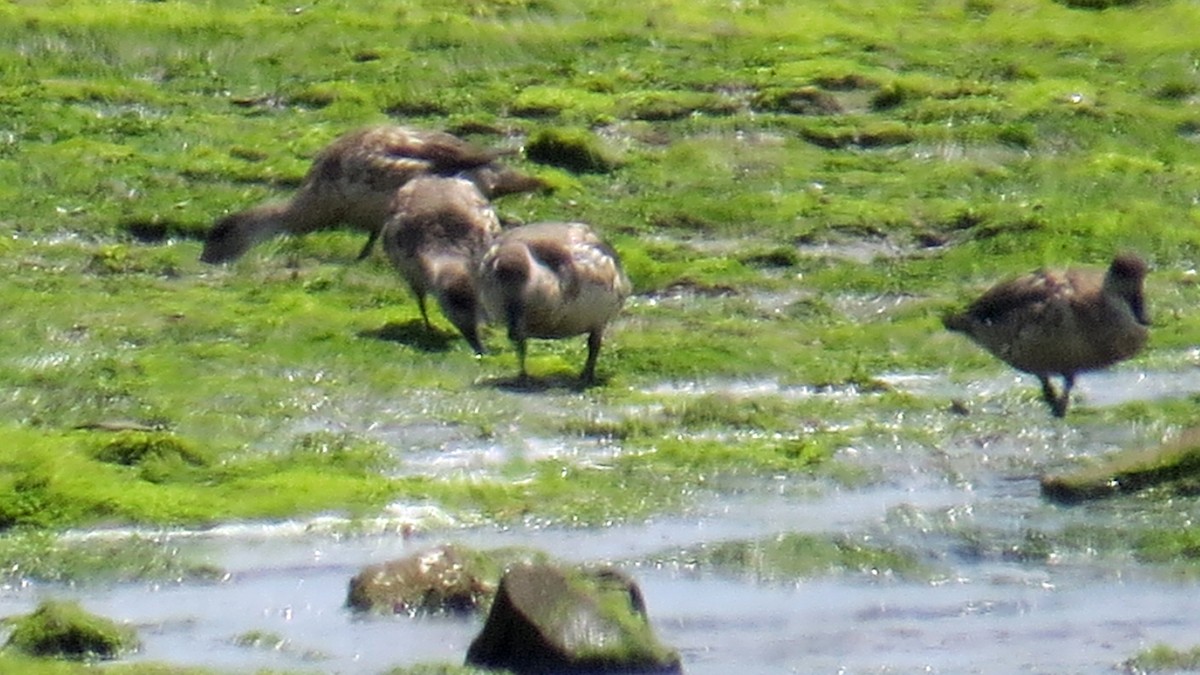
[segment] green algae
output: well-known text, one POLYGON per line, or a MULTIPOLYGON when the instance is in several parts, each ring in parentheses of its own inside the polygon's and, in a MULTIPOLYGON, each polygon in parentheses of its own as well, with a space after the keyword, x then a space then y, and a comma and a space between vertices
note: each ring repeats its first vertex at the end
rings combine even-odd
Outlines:
POLYGON ((115 658, 138 647, 139 643, 136 633, 131 627, 119 625, 105 618, 85 611, 77 602, 43 601, 34 612, 17 620, 4 648, 39 657, 54 657, 81 660, 115 658))
POLYGON ((0 566, 4 571, 3 578, 13 583, 23 583, 31 581, 67 583, 77 586, 100 583, 151 581, 206 582, 221 579, 224 571, 202 560, 191 559, 181 553, 177 544, 147 534, 92 538, 82 537, 62 537, 47 531, 20 531, 0 537, 0 566))
POLYGON ((884 544, 857 540, 853 537, 786 533, 760 540, 742 540, 717 542, 667 555, 666 562, 674 560, 697 570, 753 579, 760 582, 784 584, 834 575, 856 574, 876 578, 893 578, 926 581, 938 574, 936 568, 914 551, 884 544))
POLYGON ((1200 528, 1194 526, 1168 529, 1162 528, 1148 528, 1134 533, 1134 548, 1137 558, 1145 562, 1161 564, 1183 564, 1193 568, 1200 566, 1200 528))
MULTIPOLYGON (((130 443, 108 440, 101 444, 101 457, 95 456, 94 442, 76 433, 49 435, 11 425, 2 432, 7 442, 0 451, 0 466, 4 467, 5 490, 0 493, 0 515, 6 528, 36 528, 107 524, 205 524, 225 519, 274 518, 335 508, 357 510, 380 508, 391 493, 389 481, 379 473, 379 450, 374 444, 319 443, 306 436, 293 448, 270 454, 257 453, 202 465, 181 459, 179 455, 142 457, 131 465, 106 459, 103 451, 117 446, 125 453, 130 443)), ((173 441, 164 445, 173 450, 179 449, 173 441)))
POLYGON ((251 650, 259 650, 276 653, 285 653, 294 654, 302 660, 310 662, 318 662, 329 657, 318 650, 307 650, 299 647, 290 640, 272 632, 259 630, 250 630, 231 637, 230 642, 240 648, 251 650))
POLYGON ((538 131, 528 141, 525 149, 528 157, 534 161, 567 169, 576 173, 607 173, 612 171, 618 166, 618 161, 610 150, 606 149, 594 135, 584 130, 567 128, 546 128, 538 131))
POLYGON ((1143 651, 1126 661, 1122 665, 1126 672, 1137 673, 1172 672, 1191 672, 1200 671, 1200 647, 1188 649, 1176 649, 1166 644, 1157 644, 1143 651))

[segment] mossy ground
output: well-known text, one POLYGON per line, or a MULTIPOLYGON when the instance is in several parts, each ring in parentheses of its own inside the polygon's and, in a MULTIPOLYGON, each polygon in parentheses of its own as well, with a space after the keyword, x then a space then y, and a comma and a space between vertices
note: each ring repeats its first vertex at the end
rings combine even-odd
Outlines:
MULTIPOLYGON (((888 390, 878 379, 891 372, 943 373, 959 382, 1004 371, 994 358, 939 328, 939 313, 998 278, 1046 264, 1105 264, 1115 250, 1135 250, 1151 261, 1152 344, 1133 367, 1190 369, 1200 332, 1198 143, 1197 6, 1188 2, 937 1, 924 3, 694 2, 617 3, 514 0, 284 3, 95 1, 4 5, 0 10, 0 227, 0 380, 0 524, 20 533, 114 524, 188 525, 333 512, 367 516, 396 501, 432 501, 466 518, 602 523, 681 508, 699 492, 745 475, 865 475, 835 455, 851 442, 899 433, 936 451, 941 432, 1020 423, 1041 412, 1032 389, 1003 403, 1021 411, 1010 420, 940 417, 949 401, 888 390), (598 143, 603 172, 512 159, 557 186, 554 193, 505 198, 497 207, 513 220, 578 219, 596 224, 622 254, 637 291, 600 355, 601 386, 580 393, 567 384, 583 361, 583 339, 531 345, 530 368, 546 387, 520 393, 504 388, 517 363, 499 330, 487 336, 492 352, 477 363, 435 312, 442 334, 422 331, 416 306, 381 255, 354 265, 361 238, 341 231, 266 243, 229 268, 202 266, 199 239, 217 216, 288 193, 319 148, 349 127, 387 120, 463 133, 486 146, 513 147, 548 130, 598 143), (597 466, 562 459, 512 460, 484 478, 412 475, 374 429, 430 423, 464 429, 484 440, 537 433, 620 445, 621 453, 597 466), (654 392, 662 383, 762 381, 800 389, 858 392, 852 397, 714 393, 688 399, 654 392), (938 417, 938 430, 884 425, 883 416, 938 417), (124 419, 156 431, 111 433, 94 425, 124 419)), ((1148 437, 1197 423, 1195 400, 1162 400, 1074 411, 1067 423, 1092 428, 1134 424, 1148 437)))
POLYGON ((1135 657, 1122 664, 1127 672, 1136 673, 1179 672, 1193 672, 1200 671, 1200 648, 1182 651, 1174 649, 1169 646, 1160 644, 1152 647, 1140 653, 1135 657))
POLYGON ((1043 492, 1049 498, 1066 503, 1074 503, 1151 489, 1163 494, 1184 496, 1196 494, 1200 485, 1200 428, 1188 430, 1169 443, 1158 447, 1127 450, 1107 458, 1103 461, 1064 474, 1044 477, 1042 481, 1043 492))
POLYGON ((140 643, 135 628, 119 624, 86 611, 77 602, 44 601, 31 614, 12 621, 13 629, 4 648, 32 656, 69 659, 81 661, 113 659, 138 647, 140 643))

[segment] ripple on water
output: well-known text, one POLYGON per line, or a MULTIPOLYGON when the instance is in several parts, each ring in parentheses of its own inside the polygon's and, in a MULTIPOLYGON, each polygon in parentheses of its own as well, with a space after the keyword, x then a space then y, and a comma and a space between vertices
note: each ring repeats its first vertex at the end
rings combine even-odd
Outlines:
POLYGON ((397 502, 388 505, 374 518, 351 518, 333 515, 319 515, 307 518, 261 521, 230 522, 203 528, 110 527, 68 531, 62 535, 64 543, 139 538, 169 541, 276 541, 313 536, 340 537, 349 534, 357 536, 382 535, 454 528, 464 525, 461 519, 434 505, 397 502))
MULTIPOLYGON (((1128 367, 1112 369, 1084 373, 1078 376, 1073 394, 1085 405, 1105 407, 1138 401, 1151 401, 1188 396, 1200 392, 1200 367, 1171 370, 1145 370, 1128 367)), ((881 375, 878 379, 899 390, 919 396, 946 398, 986 398, 1017 389, 1027 390, 1036 394, 1038 385, 1035 376, 1008 371, 1000 374, 963 383, 943 373, 893 373, 881 375)))
POLYGON ((760 379, 726 379, 675 381, 662 382, 643 389, 647 394, 663 396, 691 397, 718 394, 749 397, 756 396, 776 396, 790 400, 815 398, 838 399, 854 399, 863 395, 861 389, 855 385, 795 385, 783 384, 773 377, 760 379))
POLYGON ((535 462, 546 460, 558 460, 584 467, 603 466, 621 453, 621 445, 599 438, 554 438, 531 436, 518 438, 462 439, 434 446, 413 447, 404 453, 400 475, 495 477, 501 468, 514 461, 535 462))

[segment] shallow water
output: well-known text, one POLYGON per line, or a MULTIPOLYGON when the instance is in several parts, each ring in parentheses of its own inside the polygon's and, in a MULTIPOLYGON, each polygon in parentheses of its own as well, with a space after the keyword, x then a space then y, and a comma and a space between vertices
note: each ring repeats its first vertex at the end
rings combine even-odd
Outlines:
MULTIPOLYGON (((1106 505, 1066 508, 1044 503, 1036 482, 1042 468, 1081 455, 1098 455, 1138 439, 1136 428, 1085 427, 1053 420, 1028 400, 1012 403, 1033 381, 1013 374, 961 385, 937 375, 897 374, 885 378, 892 387, 924 396, 971 400, 979 433, 951 435, 938 449, 887 436, 887 429, 915 425, 938 429, 952 413, 907 419, 901 412, 877 421, 877 438, 845 449, 842 459, 869 467, 883 478, 860 488, 800 477, 771 477, 707 499, 685 514, 628 525, 589 529, 469 527, 432 507, 397 505, 375 521, 351 531, 335 518, 296 523, 227 525, 210 531, 144 533, 179 549, 186 559, 209 562, 229 572, 222 581, 74 587, 31 584, 0 589, 0 614, 25 613, 45 597, 80 599, 88 609, 139 626, 145 645, 134 658, 248 671, 269 668, 335 673, 375 673, 397 666, 434 661, 460 662, 481 621, 476 619, 353 616, 343 608, 348 580, 363 566, 410 554, 447 540, 478 547, 533 546, 566 560, 615 562, 641 584, 658 636, 679 650, 691 675, 795 673, 1110 673, 1123 661, 1158 642, 1186 648, 1200 642, 1199 584, 1123 558, 1084 555, 1030 561, 1005 554, 1004 541, 1018 541, 1028 532, 1110 523, 1116 510, 1106 505), (932 581, 908 581, 885 574, 847 572, 824 578, 772 581, 696 567, 683 552, 704 544, 801 532, 838 534, 915 549, 938 570, 932 581), (1031 417, 1018 433, 996 433, 987 417, 1002 414, 1008 405, 1031 417), (234 639, 254 630, 266 636, 255 645, 238 645, 234 639), (979 533, 975 547, 963 533, 979 533)), ((406 446, 406 470, 432 472, 483 471, 516 452, 600 461, 618 448, 582 441, 529 438, 504 433, 484 442, 461 430, 420 426, 415 417, 373 429, 391 444, 425 445, 438 451, 406 446)), ((1200 391, 1200 373, 1144 373, 1126 369, 1088 376, 1080 381, 1080 405, 1103 406, 1130 400, 1185 396, 1200 391)), ((652 393, 659 399, 724 391, 732 395, 859 397, 853 390, 822 390, 758 382, 661 383, 652 393)), ((125 536, 116 531, 77 536, 125 536)), ((538 406, 545 397, 524 396, 538 406)))

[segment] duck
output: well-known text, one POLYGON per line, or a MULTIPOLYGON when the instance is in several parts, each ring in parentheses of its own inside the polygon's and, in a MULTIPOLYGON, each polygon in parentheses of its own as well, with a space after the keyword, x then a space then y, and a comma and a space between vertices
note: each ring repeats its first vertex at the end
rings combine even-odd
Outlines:
POLYGON ((497 236, 478 264, 476 284, 480 301, 489 320, 504 326, 518 356, 520 382, 527 382, 526 355, 528 338, 558 339, 587 334, 587 359, 579 377, 582 384, 590 385, 596 382, 596 364, 607 325, 619 313, 632 290, 632 284, 624 270, 617 252, 602 239, 590 225, 578 222, 540 222, 507 229, 497 236))
POLYGON ((995 284, 962 311, 949 313, 942 318, 946 329, 963 334, 1013 368, 1038 377, 1044 399, 1054 417, 1065 417, 1077 374, 1106 368, 1138 354, 1147 342, 1150 325, 1143 288, 1148 265, 1133 252, 1115 255, 1107 270, 1092 269, 1040 270, 995 284), (1056 374, 1062 378, 1061 392, 1056 390, 1050 378, 1056 374))
POLYGON ((299 235, 345 225, 368 233, 368 239, 356 259, 363 260, 370 254, 391 211, 395 191, 414 177, 422 175, 460 176, 475 183, 485 196, 492 199, 511 194, 549 189, 546 182, 497 162, 502 153, 477 146, 447 132, 417 129, 399 125, 375 125, 345 133, 319 152, 297 191, 287 200, 266 202, 219 219, 207 234, 200 261, 215 264, 235 261, 258 243, 281 234, 299 235))
POLYGON ((464 178, 422 175, 411 179, 396 191, 391 216, 381 228, 382 246, 391 263, 408 285, 417 301, 426 329, 432 331, 426 305, 426 294, 434 295, 443 314, 459 331, 478 356, 485 352, 477 331, 481 314, 475 287, 474 268, 492 241, 501 232, 501 225, 489 201, 475 183, 464 178))

